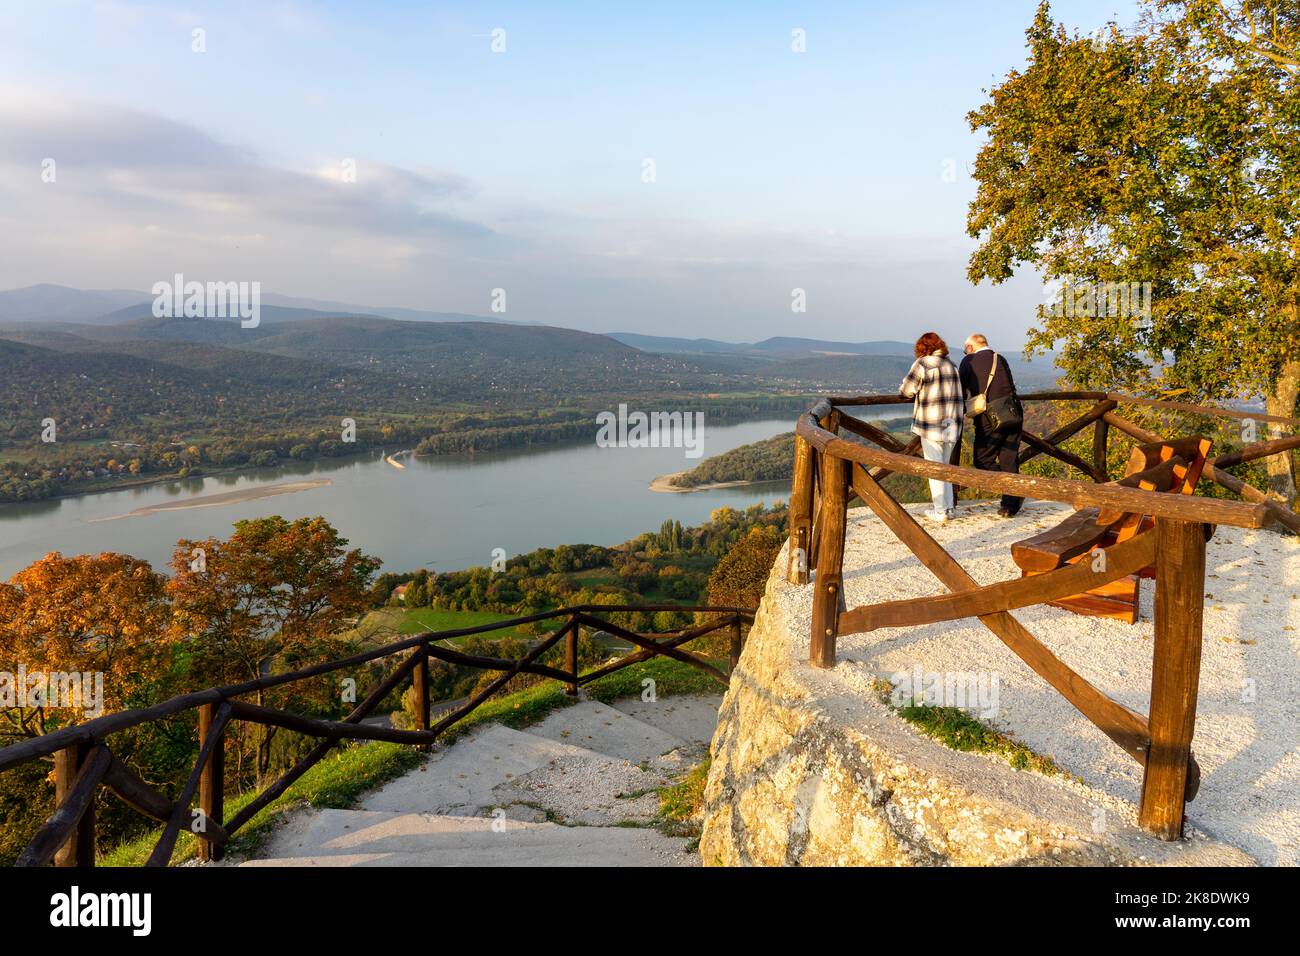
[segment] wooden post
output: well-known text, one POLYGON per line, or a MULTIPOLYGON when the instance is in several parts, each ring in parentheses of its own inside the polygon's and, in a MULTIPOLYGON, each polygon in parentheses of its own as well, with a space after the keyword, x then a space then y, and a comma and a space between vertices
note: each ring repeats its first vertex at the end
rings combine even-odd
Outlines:
POLYGON ((822 477, 822 504, 820 514, 821 527, 813 606, 810 660, 814 666, 826 668, 834 667, 837 619, 843 605, 842 584, 842 562, 847 521, 847 500, 849 461, 824 453, 821 457, 822 477))
POLYGON ((1108 445, 1109 423, 1103 418, 1098 418, 1095 423, 1093 438, 1093 460, 1094 470, 1108 478, 1108 445))
POLYGON ((566 697, 578 697, 579 687, 577 680, 579 672, 579 648, 580 628, 576 618, 571 618, 571 628, 566 638, 565 665, 564 670, 573 677, 565 690, 566 697))
POLYGON ((740 618, 736 616, 733 620, 730 631, 730 671, 734 672, 738 665, 743 648, 742 637, 742 624, 740 618))
MULTIPOLYGON (((206 823, 222 824, 224 820, 224 730, 222 736, 216 743, 201 773, 199 783, 199 807, 203 814, 206 823)), ((198 710, 198 738, 201 744, 207 737, 214 722, 218 703, 201 704, 198 710)), ((198 851, 199 859, 205 861, 215 861, 222 859, 223 851, 221 846, 200 837, 198 851)))
POLYGON ((1149 725, 1151 740, 1144 774, 1138 824, 1164 840, 1177 840, 1182 834, 1190 748, 1194 732, 1201 655, 1206 536, 1201 523, 1160 518, 1156 520, 1156 578, 1154 651, 1149 725))
MULTIPOLYGON (((54 859, 54 867, 93 867, 95 863, 95 808, 92 800, 72 835, 56 853, 54 859)), ((85 745, 78 745, 58 751, 54 754, 55 782, 55 799, 57 807, 65 801, 90 748, 85 745)))
MULTIPOLYGON (((413 707, 416 719, 416 730, 428 730, 430 726, 430 679, 428 659, 428 654, 423 654, 412 672, 413 700, 413 707)), ((428 752, 431 748, 430 744, 419 744, 418 749, 428 752)))
MULTIPOLYGON (((827 477, 823 471, 824 456, 814 451, 813 508, 807 555, 807 571, 810 573, 816 569, 820 548, 820 542, 823 531, 823 520, 822 516, 824 500, 819 493, 823 487, 827 477)), ((837 435, 840 427, 841 413, 834 408, 818 420, 819 426, 837 435)))
POLYGON ((811 444, 801 436, 796 435, 793 480, 789 511, 789 538, 787 572, 787 580, 793 584, 808 584, 809 552, 811 542, 811 534, 813 499, 813 452, 811 444))

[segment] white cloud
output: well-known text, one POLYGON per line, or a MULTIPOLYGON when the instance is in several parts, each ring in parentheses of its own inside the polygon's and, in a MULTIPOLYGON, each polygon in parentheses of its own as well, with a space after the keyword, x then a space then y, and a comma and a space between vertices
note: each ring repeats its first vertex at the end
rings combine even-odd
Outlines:
POLYGON ((1039 293, 1032 279, 993 291, 973 291, 963 277, 969 242, 963 237, 898 237, 882 240, 758 220, 706 225, 685 217, 653 217, 644 206, 620 207, 599 196, 586 196, 565 207, 549 207, 534 197, 502 196, 456 172, 395 166, 364 156, 304 156, 298 169, 272 165, 236 141, 238 130, 215 133, 156 114, 25 90, 0 89, 0 288, 49 281, 84 287, 148 287, 159 277, 179 272, 228 279, 257 279, 270 292, 373 304, 485 313, 493 287, 509 289, 511 318, 604 331, 615 329, 735 338, 807 333, 839 338, 894 338, 920 323, 954 336, 969 322, 1013 331, 1017 342, 1039 293), (797 285, 808 292, 809 315, 790 313, 790 290, 797 285), (57 183, 41 182, 41 160, 57 160, 57 183), (350 159, 356 181, 343 173, 350 159))

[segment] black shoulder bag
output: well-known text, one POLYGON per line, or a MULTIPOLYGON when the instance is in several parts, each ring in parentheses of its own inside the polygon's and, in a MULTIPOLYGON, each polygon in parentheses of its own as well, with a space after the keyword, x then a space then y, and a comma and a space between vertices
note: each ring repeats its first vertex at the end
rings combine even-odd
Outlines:
POLYGON ((1014 390, 1002 397, 990 401, 985 398, 997 371, 1000 356, 994 352, 990 373, 984 389, 984 412, 986 428, 989 433, 1002 433, 1018 431, 1023 428, 1023 410, 1022 405, 1014 390))

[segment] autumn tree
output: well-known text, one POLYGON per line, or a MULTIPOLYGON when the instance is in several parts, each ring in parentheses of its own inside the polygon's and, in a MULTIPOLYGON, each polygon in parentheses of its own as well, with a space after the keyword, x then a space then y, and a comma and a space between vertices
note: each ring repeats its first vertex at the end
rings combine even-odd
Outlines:
MULTIPOLYGON (((1141 309, 1110 292, 1077 308, 1041 305, 1028 341, 1032 351, 1060 347, 1058 362, 1075 383, 1206 401, 1264 396, 1268 414, 1293 417, 1300 394, 1300 64, 1300 6, 1283 0, 1147 0, 1141 21, 1127 30, 1114 25, 1098 36, 1080 36, 1055 23, 1043 2, 1028 32, 1028 65, 1009 74, 968 117, 973 130, 987 138, 976 160, 977 194, 969 209, 968 232, 981 242, 969 261, 969 279, 1002 282, 1024 263, 1036 267, 1048 281, 1105 290, 1140 289, 1141 309)), ((1293 466, 1287 455, 1269 459, 1271 490, 1289 500, 1296 498, 1293 466)))
MULTIPOLYGON (((776 557, 785 541, 782 534, 776 527, 761 525, 753 527, 738 539, 719 561, 710 574, 707 585, 707 604, 718 606, 756 608, 761 600, 776 557)), ((727 651, 728 638, 724 632, 715 632, 699 642, 697 646, 710 655, 723 656, 727 651)), ((716 615, 699 612, 696 617, 699 623, 715 620, 716 615)))
MULTIPOLYGON (((54 551, 20 571, 0 587, 0 669, 16 676, 20 665, 28 672, 103 674, 103 710, 110 711, 138 705, 141 691, 162 679, 171 665, 165 579, 144 561, 123 554, 109 553, 65 557, 54 551)), ((0 736, 31 736, 45 733, 50 719, 60 726, 84 719, 83 708, 1 707, 0 736)))
MULTIPOLYGON (((322 517, 289 520, 276 516, 238 522, 230 539, 180 540, 173 556, 173 577, 167 587, 173 602, 173 630, 192 646, 190 675, 195 687, 251 680, 277 670, 293 670, 343 655, 349 647, 344 632, 370 605, 369 583, 380 562, 356 549, 347 549, 348 542, 322 517)), ((274 728, 265 728, 257 744, 257 773, 263 776, 269 769, 274 728)), ((258 703, 266 703, 266 693, 257 694, 258 703)))

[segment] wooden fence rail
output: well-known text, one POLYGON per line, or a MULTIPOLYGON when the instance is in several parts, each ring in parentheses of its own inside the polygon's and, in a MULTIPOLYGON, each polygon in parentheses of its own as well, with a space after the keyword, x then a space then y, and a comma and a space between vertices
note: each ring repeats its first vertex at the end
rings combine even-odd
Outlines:
POLYGON ((1086 481, 1002 473, 919 459, 919 441, 906 443, 850 415, 849 409, 912 403, 900 394, 823 398, 797 422, 789 520, 787 580, 813 587, 809 660, 817 667, 834 667, 837 637, 881 627, 912 626, 975 617, 1087 718, 1144 767, 1139 824, 1165 840, 1180 838, 1187 802, 1195 796, 1201 776, 1191 751, 1199 674, 1207 531, 1218 525, 1258 528, 1279 524, 1300 533, 1300 516, 1226 470, 1300 447, 1300 436, 1273 437, 1206 462, 1203 475, 1246 500, 1230 501, 1143 489, 1133 479, 1111 483, 1106 467, 1112 428, 1143 443, 1161 443, 1161 437, 1116 414, 1127 403, 1173 412, 1298 426, 1300 420, 1091 391, 1055 391, 1021 394, 1022 401, 1093 402, 1088 410, 1044 437, 1025 431, 1020 464, 1044 453, 1079 472, 1086 481), (1110 546, 1100 572, 1087 564, 1066 564, 1058 569, 981 587, 879 482, 895 472, 995 493, 1053 501, 1112 514, 1148 515, 1155 530, 1110 546), (1150 714, 1142 715, 1118 703, 1066 665, 1010 614, 1011 610, 1058 600, 1153 566, 1156 580, 1155 633, 1150 714), (843 589, 843 558, 849 500, 861 499, 947 589, 947 594, 847 608, 843 589), (1089 427, 1094 431, 1089 459, 1060 446, 1089 427), (857 439, 840 438, 841 429, 857 439))
POLYGON ((198 837, 200 859, 219 859, 228 840, 344 739, 387 741, 428 749, 442 734, 477 709, 521 672, 560 681, 571 694, 590 682, 652 657, 665 656, 696 667, 726 686, 729 676, 681 646, 727 628, 732 667, 739 657, 744 624, 754 622, 752 608, 655 604, 651 605, 578 605, 477 626, 422 634, 337 661, 323 663, 289 673, 182 695, 149 707, 104 716, 0 749, 0 772, 39 758, 54 758, 56 809, 20 856, 18 866, 93 866, 95 861, 94 801, 101 784, 141 814, 165 824, 146 866, 167 866, 183 829, 198 837), (224 742, 227 725, 236 720, 282 728, 321 739, 302 759, 227 820, 224 814, 224 742), (106 741, 113 734, 144 724, 169 719, 192 709, 197 712, 199 750, 195 763, 174 801, 143 781, 110 751, 106 741), (324 720, 247 702, 239 697, 408 652, 403 661, 341 720, 324 720), (428 661, 432 658, 459 665, 503 672, 483 689, 431 726, 428 661), (511 660, 467 654, 438 645, 438 641, 567 617, 561 628, 539 640, 522 658, 511 660), (600 619, 602 613, 661 611, 713 614, 715 619, 674 634, 641 634, 600 619), (578 642, 582 627, 620 637, 639 649, 594 671, 579 673, 578 642), (409 678, 414 689, 415 730, 365 725, 360 721, 409 678), (564 669, 541 665, 537 659, 561 641, 566 644, 564 669))

